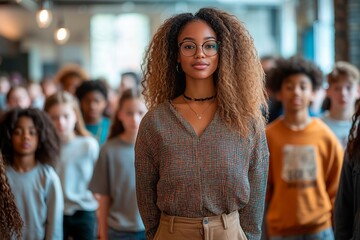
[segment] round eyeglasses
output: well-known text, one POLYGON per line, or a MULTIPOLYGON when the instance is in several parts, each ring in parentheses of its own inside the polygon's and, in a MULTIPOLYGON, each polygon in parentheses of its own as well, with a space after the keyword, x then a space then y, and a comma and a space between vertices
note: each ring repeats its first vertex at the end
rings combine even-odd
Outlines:
MULTIPOLYGON (((195 55, 197 51, 197 47, 198 45, 192 41, 186 40, 184 41, 179 43, 178 46, 180 50, 181 54, 187 57, 191 57, 195 55)), ((202 44, 200 46, 204 54, 209 57, 216 55, 218 52, 220 42, 213 40, 209 40, 207 41, 206 41, 202 44)))

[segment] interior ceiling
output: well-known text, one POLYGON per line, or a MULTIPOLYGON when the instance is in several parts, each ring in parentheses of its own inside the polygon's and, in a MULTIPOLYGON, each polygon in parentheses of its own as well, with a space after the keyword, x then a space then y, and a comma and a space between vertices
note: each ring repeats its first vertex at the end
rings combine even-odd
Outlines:
POLYGON ((121 0, 52 0, 53 23, 46 29, 40 29, 37 25, 35 19, 35 14, 38 9, 41 0, 0 0, 0 23, 5 23, 0 25, 0 36, 13 40, 18 40, 24 37, 40 38, 45 39, 53 39, 53 33, 57 27, 57 23, 60 18, 64 18, 65 22, 71 33, 71 39, 83 39, 89 37, 90 17, 96 14, 116 14, 133 12, 144 13, 160 19, 172 14, 186 11, 193 12, 200 8, 209 6, 238 12, 245 11, 249 7, 272 7, 281 5, 283 1, 290 1, 288 0, 184 0, 180 1, 172 0, 135 0, 131 1, 121 0))
POLYGON ((179 1, 175 0, 117 0, 0 0, 0 4, 6 4, 19 5, 28 8, 36 7, 43 2, 50 2, 51 5, 56 6, 71 6, 84 5, 88 6, 111 5, 127 4, 144 5, 158 5, 181 4, 193 4, 195 5, 200 4, 204 4, 225 5, 229 4, 258 5, 277 5, 285 0, 183 0, 179 1))

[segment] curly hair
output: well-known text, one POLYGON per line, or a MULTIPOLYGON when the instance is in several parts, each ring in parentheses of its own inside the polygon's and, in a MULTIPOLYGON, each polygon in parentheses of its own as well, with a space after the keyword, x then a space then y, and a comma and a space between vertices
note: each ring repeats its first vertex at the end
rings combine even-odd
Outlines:
POLYGON ((12 237, 16 237, 16 239, 21 239, 21 231, 23 226, 23 222, 16 206, 12 192, 8 183, 6 175, 4 162, 1 153, 0 156, 0 239, 12 239, 12 237))
POLYGON ((359 149, 360 143, 360 129, 359 125, 360 119, 360 104, 357 104, 355 113, 352 118, 352 126, 350 130, 350 133, 348 137, 348 141, 346 149, 346 153, 348 154, 350 163, 353 164, 357 164, 355 165, 360 166, 360 147, 359 149))
POLYGON ((83 81, 86 81, 88 78, 88 76, 85 70, 80 67, 79 65, 75 64, 69 64, 60 69, 55 77, 55 82, 60 83, 58 84, 63 84, 65 79, 69 78, 74 76, 79 78, 83 81))
POLYGON ((44 111, 48 113, 51 108, 56 105, 61 104, 69 104, 74 110, 77 119, 74 130, 76 135, 81 136, 91 136, 91 133, 86 129, 85 125, 80 109, 79 104, 76 98, 71 95, 70 93, 64 91, 60 91, 48 97, 45 102, 44 107, 44 111))
POLYGON ((0 132, 0 145, 1 149, 4 159, 7 164, 12 165, 14 160, 14 150, 12 144, 12 134, 17 125, 18 122, 21 117, 26 117, 31 118, 37 130, 38 134, 38 146, 35 153, 35 157, 39 162, 53 166, 55 166, 56 161, 60 153, 60 139, 52 122, 48 115, 40 110, 35 108, 31 108, 25 109, 16 108, 7 112, 3 117, 0 124, 1 125, 0 132))
POLYGON ((154 107, 164 102, 175 98, 184 92, 185 88, 185 75, 183 71, 176 71, 177 61, 179 52, 178 47, 178 37, 185 25, 190 22, 200 20, 205 22, 213 29, 217 36, 217 40, 220 42, 218 67, 214 74, 214 83, 216 88, 219 114, 221 118, 227 126, 236 129, 242 136, 247 136, 252 129, 254 122, 262 125, 266 122, 260 109, 267 111, 266 94, 264 88, 264 73, 259 60, 254 44, 253 40, 246 28, 236 17, 225 12, 211 8, 202 8, 194 15, 190 13, 183 13, 170 18, 163 23, 154 36, 146 52, 144 60, 142 64, 143 78, 142 82, 143 92, 147 105, 150 110, 154 107))
POLYGON ((322 85, 323 81, 323 75, 321 70, 315 64, 310 61, 308 61, 301 57, 297 56, 294 56, 287 59, 282 58, 278 59, 276 63, 276 67, 269 72, 268 81, 269 87, 272 91, 276 93, 276 92, 280 91, 282 84, 289 76, 299 74, 304 74, 310 78, 312 85, 312 89, 315 91, 319 89, 322 85))
POLYGON ((123 104, 126 100, 136 99, 140 99, 143 97, 138 89, 128 89, 124 91, 119 100, 116 112, 115 113, 112 120, 112 123, 109 134, 108 139, 111 139, 121 134, 125 131, 124 127, 122 123, 118 118, 118 113, 121 109, 123 104))
POLYGON ((108 96, 108 91, 105 84, 100 80, 90 80, 82 83, 76 90, 75 94, 79 100, 80 102, 86 94, 90 92, 99 92, 103 96, 106 101, 108 96))

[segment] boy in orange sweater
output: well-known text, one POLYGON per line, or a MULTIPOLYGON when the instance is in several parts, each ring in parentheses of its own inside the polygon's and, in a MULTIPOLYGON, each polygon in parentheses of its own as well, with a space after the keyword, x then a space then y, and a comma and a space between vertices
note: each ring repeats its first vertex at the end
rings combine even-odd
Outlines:
POLYGON ((322 85, 322 73, 314 64, 297 57, 292 58, 279 60, 277 67, 270 75, 271 86, 277 97, 283 104, 284 116, 280 117, 269 125, 267 129, 267 137, 270 154, 267 200, 268 208, 266 216, 267 231, 271 240, 285 240, 312 239, 333 240, 332 221, 333 208, 339 180, 343 156, 343 148, 332 131, 319 119, 310 117, 308 107, 314 96, 315 91, 322 85))

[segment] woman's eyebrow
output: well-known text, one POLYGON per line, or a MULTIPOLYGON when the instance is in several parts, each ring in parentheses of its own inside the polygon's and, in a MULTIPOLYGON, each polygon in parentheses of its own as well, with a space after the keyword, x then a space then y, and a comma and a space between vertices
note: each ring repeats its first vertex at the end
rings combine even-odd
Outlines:
MULTIPOLYGON (((183 41, 188 41, 186 40, 191 41, 195 41, 195 39, 191 37, 186 37, 181 40, 183 41)), ((209 37, 204 37, 204 40, 215 39, 216 39, 216 38, 212 36, 207 36, 209 37)))

